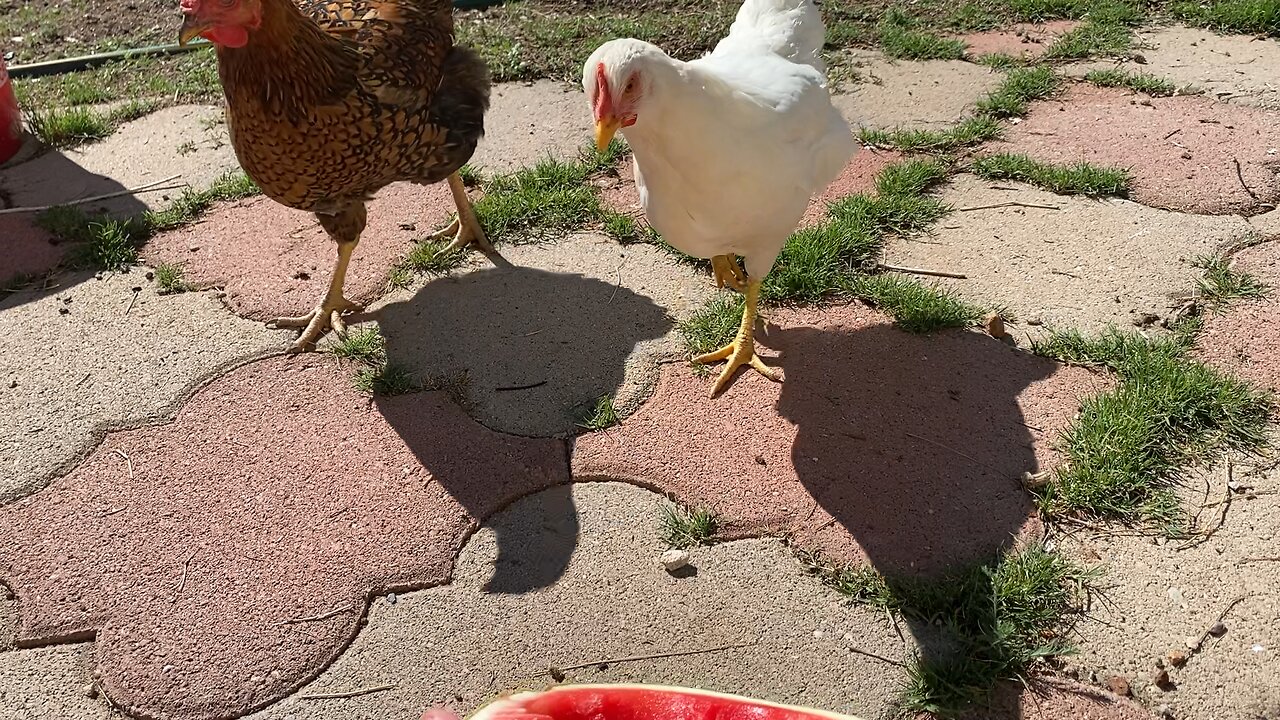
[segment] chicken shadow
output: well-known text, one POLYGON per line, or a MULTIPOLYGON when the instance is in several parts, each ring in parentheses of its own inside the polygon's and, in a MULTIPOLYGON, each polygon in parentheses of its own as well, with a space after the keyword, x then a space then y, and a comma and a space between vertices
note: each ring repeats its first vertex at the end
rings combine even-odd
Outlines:
MULTIPOLYGON (((404 368, 429 387, 443 387, 477 421, 495 431, 529 437, 564 438, 581 431, 579 425, 602 396, 614 396, 625 380, 628 359, 638 343, 662 337, 673 327, 669 314, 650 299, 623 286, 580 275, 550 272, 526 267, 499 267, 434 280, 408 300, 388 304, 377 312, 389 364, 404 368)), ((569 487, 540 494, 536 512, 497 535, 498 557, 486 591, 520 594, 552 584, 562 576, 577 545, 578 521, 569 487)), ((434 477, 478 521, 520 497, 544 488, 510 486, 505 479, 443 473, 434 477)), ((414 418, 402 402, 379 402, 379 409, 429 471, 449 439, 414 433, 414 418)))
MULTIPOLYGON (((959 330, 917 336, 882 323, 847 333, 809 327, 771 328, 766 344, 781 351, 785 374, 776 411, 798 427, 790 458, 800 482, 829 519, 818 514, 797 528, 797 541, 838 557, 858 557, 859 550, 902 598, 928 584, 932 589, 920 606, 905 603, 902 614, 920 645, 923 663, 938 667, 958 662, 986 661, 1001 651, 988 618, 945 613, 949 605, 992 608, 992 579, 978 568, 995 560, 1028 530, 1035 507, 1019 481, 1023 472, 1037 470, 1036 440, 1019 399, 1030 385, 1051 375, 1057 366, 1050 361, 1023 353, 981 334, 959 330)), ((882 648, 891 656, 898 648, 882 648)))
MULTIPOLYGON (((0 214, 0 288, 7 289, 0 297, 0 312, 43 298, 53 292, 61 292, 93 276, 89 273, 69 273, 54 283, 41 283, 33 281, 55 271, 77 250, 75 244, 61 240, 37 224, 38 212, 0 214)), ((0 168, 0 209, 53 206, 87 198, 122 192, 127 188, 111 178, 91 172, 78 165, 72 157, 60 152, 48 151, 0 168)), ((122 196, 74 206, 90 215, 105 213, 121 220, 142 214, 148 208, 135 195, 122 196)))

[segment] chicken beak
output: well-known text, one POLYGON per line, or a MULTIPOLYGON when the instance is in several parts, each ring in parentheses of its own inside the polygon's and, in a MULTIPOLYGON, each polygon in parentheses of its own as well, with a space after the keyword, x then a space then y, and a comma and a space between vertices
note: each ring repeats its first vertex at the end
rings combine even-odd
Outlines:
POLYGON ((180 29, 178 43, 181 46, 185 46, 198 36, 207 31, 212 27, 209 23, 203 22, 192 16, 186 16, 180 29))
POLYGON ((597 120, 595 128, 596 145, 598 150, 603 153, 607 150, 611 141, 621 125, 621 121, 614 117, 608 117, 597 120))

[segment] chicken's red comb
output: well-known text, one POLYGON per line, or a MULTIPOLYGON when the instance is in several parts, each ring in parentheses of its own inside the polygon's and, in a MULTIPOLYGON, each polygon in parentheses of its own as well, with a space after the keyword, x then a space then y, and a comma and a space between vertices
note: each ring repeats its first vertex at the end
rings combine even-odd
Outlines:
POLYGON ((190 14, 196 12, 199 8, 200 0, 181 0, 181 9, 186 14, 190 14))
POLYGON ((609 91, 607 74, 605 66, 602 62, 598 63, 596 75, 597 81, 597 92, 594 110, 596 118, 604 118, 606 113, 612 113, 612 103, 609 91))

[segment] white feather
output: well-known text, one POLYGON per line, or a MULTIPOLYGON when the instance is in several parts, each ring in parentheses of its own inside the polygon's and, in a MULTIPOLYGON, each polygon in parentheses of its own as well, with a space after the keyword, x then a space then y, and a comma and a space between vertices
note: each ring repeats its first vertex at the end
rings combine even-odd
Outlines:
POLYGON ((602 62, 614 88, 638 71, 647 82, 634 125, 621 130, 633 151, 637 184, 648 221, 674 246, 688 254, 705 258, 732 252, 744 257, 748 274, 761 279, 770 268, 813 196, 836 178, 857 148, 849 126, 832 105, 819 55, 826 30, 812 0, 745 0, 728 35, 707 56, 686 63, 671 58, 655 46, 635 40, 614 40, 601 46, 584 66, 584 87, 593 99, 596 66, 602 62))

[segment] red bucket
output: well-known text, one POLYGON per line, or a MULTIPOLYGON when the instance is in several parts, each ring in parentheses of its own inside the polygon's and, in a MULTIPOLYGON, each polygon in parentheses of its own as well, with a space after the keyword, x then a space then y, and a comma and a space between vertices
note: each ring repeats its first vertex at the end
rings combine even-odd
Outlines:
POLYGON ((0 54, 0 163, 5 162, 16 154, 22 145, 22 127, 21 116, 2 54, 0 54))

